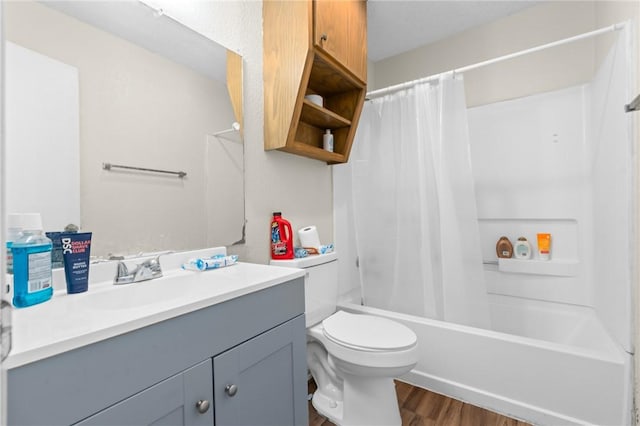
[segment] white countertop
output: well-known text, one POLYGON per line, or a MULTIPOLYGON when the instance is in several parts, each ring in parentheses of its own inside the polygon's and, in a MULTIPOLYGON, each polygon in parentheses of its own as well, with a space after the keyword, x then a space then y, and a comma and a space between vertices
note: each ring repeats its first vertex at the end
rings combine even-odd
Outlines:
POLYGON ((159 322, 304 276, 304 270, 282 267, 242 263, 222 268, 200 272, 172 269, 165 271, 163 266, 163 277, 152 280, 116 286, 110 282, 90 283, 88 292, 68 295, 65 290, 56 290, 51 300, 31 307, 12 310, 12 349, 4 364, 5 368, 10 369, 138 329, 159 322))

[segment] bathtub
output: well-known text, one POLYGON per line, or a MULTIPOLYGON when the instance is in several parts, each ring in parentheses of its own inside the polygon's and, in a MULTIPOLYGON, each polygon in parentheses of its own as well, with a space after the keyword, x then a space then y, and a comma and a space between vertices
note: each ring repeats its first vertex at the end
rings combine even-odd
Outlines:
POLYGON ((418 337, 420 356, 417 366, 401 380, 504 414, 536 424, 549 425, 579 424, 608 425, 631 425, 632 398, 632 384, 631 355, 623 351, 610 337, 591 308, 490 295, 490 308, 493 330, 486 330, 386 311, 353 303, 341 303, 339 308, 350 312, 372 314, 396 320, 411 328, 418 337))

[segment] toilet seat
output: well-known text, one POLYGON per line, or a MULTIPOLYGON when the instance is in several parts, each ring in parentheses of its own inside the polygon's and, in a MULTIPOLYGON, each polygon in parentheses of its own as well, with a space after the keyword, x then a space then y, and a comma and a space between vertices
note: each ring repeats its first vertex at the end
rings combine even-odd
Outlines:
POLYGON ((367 374, 375 375, 388 373, 389 369, 410 369, 417 361, 418 352, 417 338, 414 332, 402 324, 382 318, 359 314, 353 314, 339 311, 307 330, 309 336, 320 341, 331 357, 340 361, 343 369, 375 368, 367 374), (387 333, 398 333, 394 338, 384 341, 390 335, 387 333), (380 324, 385 331, 376 335, 380 324), (325 325, 329 328, 327 332, 325 325), (352 338, 351 342, 346 340, 352 338))
POLYGON ((343 311, 339 311, 322 321, 324 335, 333 342, 352 349, 364 351, 403 351, 416 345, 417 337, 413 331, 401 324, 384 318, 361 314, 352 314, 343 311))

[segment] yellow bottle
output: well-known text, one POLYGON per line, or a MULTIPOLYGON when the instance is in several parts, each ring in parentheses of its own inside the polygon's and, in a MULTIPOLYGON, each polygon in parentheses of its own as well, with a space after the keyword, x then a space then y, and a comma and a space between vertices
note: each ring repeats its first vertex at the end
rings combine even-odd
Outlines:
POLYGON ((547 233, 537 233, 538 250, 539 260, 549 260, 550 258, 551 234, 547 233))

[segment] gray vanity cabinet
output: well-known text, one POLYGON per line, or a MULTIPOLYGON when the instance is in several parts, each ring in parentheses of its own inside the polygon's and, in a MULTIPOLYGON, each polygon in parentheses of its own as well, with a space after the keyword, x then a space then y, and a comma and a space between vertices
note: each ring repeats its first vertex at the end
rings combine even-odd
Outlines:
POLYGON ((211 360, 207 360, 179 374, 173 376, 115 405, 76 424, 83 426, 112 425, 177 425, 209 426, 213 424, 213 410, 211 406, 213 392, 212 385, 212 369, 211 360))
POLYGON ((9 370, 7 374, 8 398, 8 425, 182 425, 308 425, 307 397, 306 345, 303 278, 297 279, 166 320, 123 334, 9 370))

